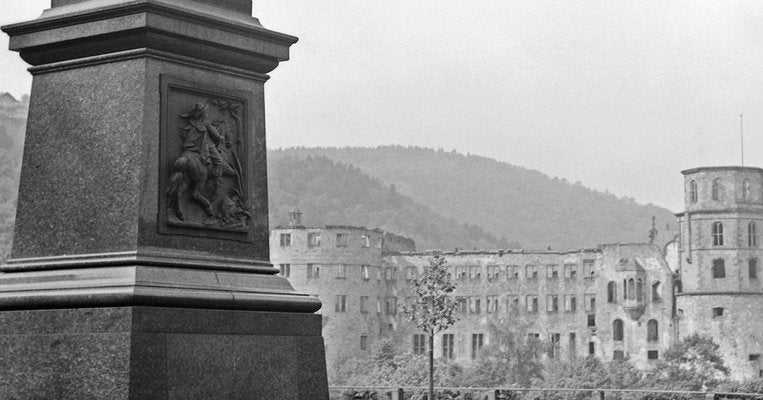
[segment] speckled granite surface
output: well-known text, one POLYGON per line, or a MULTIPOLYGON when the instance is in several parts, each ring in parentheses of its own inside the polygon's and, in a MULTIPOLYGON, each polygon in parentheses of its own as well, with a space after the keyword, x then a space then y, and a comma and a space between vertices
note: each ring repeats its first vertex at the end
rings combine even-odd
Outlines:
POLYGON ((327 398, 325 366, 320 316, 305 314, 130 307, 116 308, 0 312, 0 371, 0 399, 162 399, 320 399, 327 398))

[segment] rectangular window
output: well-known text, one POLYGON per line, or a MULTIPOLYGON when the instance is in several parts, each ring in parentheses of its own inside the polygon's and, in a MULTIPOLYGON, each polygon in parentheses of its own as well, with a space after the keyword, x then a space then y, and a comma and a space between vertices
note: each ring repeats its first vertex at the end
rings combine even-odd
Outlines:
POLYGON ((479 354, 483 346, 484 336, 481 332, 478 334, 472 334, 472 343, 471 360, 475 360, 479 358, 479 354))
POLYGON ((406 267, 406 279, 410 281, 416 279, 417 275, 417 268, 414 266, 410 266, 406 267))
POLYGON ((558 279, 559 275, 559 269, 558 265, 547 265, 546 268, 546 278, 549 279, 558 279))
POLYGON ((713 278, 725 278, 725 263, 724 259, 714 259, 712 262, 712 272, 713 278))
POLYGON ((363 313, 368 313, 368 307, 369 297, 367 296, 361 296, 360 299, 360 312, 363 313))
POLYGON ((454 334, 442 334, 442 355, 443 359, 450 360, 454 359, 454 334))
POLYGON ((456 268, 455 266, 456 279, 462 280, 466 280, 468 277, 468 268, 464 266, 457 266, 456 268))
POLYGON ((573 280, 577 278, 577 265, 575 264, 565 264, 565 278, 568 279, 573 280))
POLYGON ((499 279, 501 267, 496 265, 488 265, 487 268, 487 277, 488 281, 492 281, 497 280, 499 279))
POLYGON ((369 280, 370 279, 369 266, 367 265, 361 265, 361 279, 365 280, 369 280))
POLYGON ((596 305, 596 296, 592 294, 587 294, 584 296, 585 302, 585 311, 587 312, 591 312, 595 311, 596 305))
POLYGON ((280 264, 279 269, 279 274, 284 277, 290 277, 290 264, 280 264))
POLYGON ((519 277, 519 266, 514 265, 510 265, 508 266, 507 267, 507 279, 518 279, 519 277))
POLYGON ((462 314, 467 314, 469 309, 468 304, 468 299, 465 297, 456 297, 457 307, 457 311, 462 314))
POLYGON ((481 312, 481 300, 479 296, 469 297, 469 302, 470 302, 469 306, 471 315, 472 314, 480 314, 481 312))
POLYGON ((385 280, 390 281, 396 280, 396 273, 397 269, 394 267, 387 267, 385 270, 385 280))
POLYGON ((338 312, 344 312, 346 311, 347 301, 347 296, 345 295, 336 295, 335 298, 335 311, 338 312))
POLYGON ((559 300, 558 295, 547 295, 546 306, 547 304, 547 312, 554 313, 559 311, 559 300))
POLYGON ((361 335, 360 338, 360 350, 367 350, 368 348, 368 339, 366 335, 361 335))
POLYGON ((559 357, 561 348, 560 347, 560 333, 549 333, 549 345, 547 354, 549 359, 555 359, 559 357))
POLYGON ((724 308, 720 307, 716 307, 712 309, 712 312, 713 318, 722 317, 724 313, 724 308))
POLYGON ((538 297, 536 296, 529 295, 527 296, 526 297, 526 304, 527 312, 530 313, 537 313, 538 311, 538 297))
POLYGON ((596 321, 595 314, 587 314, 587 327, 595 327, 596 325, 596 321))
POLYGON ((589 341, 588 347, 588 351, 590 356, 594 356, 595 354, 595 344, 593 341, 589 341))
POLYGON ((583 262, 583 268, 584 278, 591 280, 595 278, 596 274, 595 267, 595 260, 593 259, 584 259, 583 262))
POLYGON ((422 355, 426 353, 427 349, 427 336, 424 334, 413 334, 413 354, 418 355, 422 355))
POLYGON ((658 351, 656 350, 650 350, 647 352, 648 360, 656 360, 659 358, 658 351))
POLYGON ((336 235, 336 247, 347 247, 349 242, 349 234, 347 233, 339 233, 337 234, 336 235))
POLYGON ((481 277, 481 267, 479 266, 470 266, 469 269, 469 279, 472 280, 479 280, 481 277))
POLYGON ((381 300, 378 296, 377 298, 376 306, 377 312, 377 314, 381 314, 382 311, 381 300))
POLYGON ((397 298, 395 297, 388 297, 386 300, 386 314, 389 315, 396 315, 397 309, 397 298))
POLYGON ((319 233, 308 233, 308 246, 311 247, 320 247, 321 245, 321 234, 319 233))
POLYGON ((613 355, 613 359, 616 360, 624 360, 624 351, 620 350, 615 350, 613 355))
POLYGON ((576 333, 569 333, 568 342, 568 355, 570 360, 574 360, 576 357, 576 333))
POLYGON ((507 303, 506 308, 507 312, 514 313, 518 312, 519 308, 519 297, 514 295, 511 295, 507 296, 507 303))
POLYGON ((334 266, 335 272, 335 278, 343 279, 347 277, 347 265, 345 264, 337 264, 334 266))
POLYGON ((280 234, 280 246, 283 247, 287 247, 291 245, 291 234, 287 233, 284 233, 280 234))
POLYGON ((371 243, 370 236, 368 235, 361 235, 361 239, 362 247, 367 248, 371 247, 371 243))
POLYGON ((527 265, 526 268, 526 279, 537 279, 538 275, 538 269, 536 265, 527 265))
POLYGON ((319 278, 320 276, 320 266, 317 264, 307 264, 307 278, 319 278))
POLYGON ((486 297, 487 303, 487 313, 498 313, 499 311, 499 300, 497 295, 490 295, 486 297))
POLYGON ((566 295, 564 296, 565 304, 565 312, 575 312, 577 308, 577 304, 576 297, 575 295, 566 295))

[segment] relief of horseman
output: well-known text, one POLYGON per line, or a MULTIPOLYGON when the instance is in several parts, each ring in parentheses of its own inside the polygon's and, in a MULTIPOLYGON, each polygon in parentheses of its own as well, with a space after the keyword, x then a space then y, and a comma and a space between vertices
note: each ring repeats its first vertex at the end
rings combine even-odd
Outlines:
POLYGON ((182 153, 172 166, 170 180, 166 192, 170 205, 174 207, 178 219, 186 220, 181 201, 181 197, 186 187, 191 188, 191 198, 197 202, 207 216, 211 217, 215 215, 212 205, 220 196, 225 194, 221 193, 223 186, 222 178, 224 174, 239 177, 239 173, 224 159, 219 147, 222 143, 230 147, 230 140, 217 129, 220 123, 214 124, 208 121, 208 112, 206 104, 197 103, 191 111, 179 116, 187 121, 187 125, 180 130, 180 137, 182 144, 182 153), (212 184, 212 192, 209 200, 203 193, 209 180, 212 184))

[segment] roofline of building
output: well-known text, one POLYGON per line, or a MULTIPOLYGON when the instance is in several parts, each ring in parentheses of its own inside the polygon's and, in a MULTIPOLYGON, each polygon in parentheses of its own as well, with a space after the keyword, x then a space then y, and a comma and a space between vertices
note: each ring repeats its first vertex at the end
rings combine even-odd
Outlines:
POLYGON ((701 167, 693 168, 681 171, 683 175, 693 174, 698 172, 707 171, 752 171, 759 172, 763 173, 763 169, 757 167, 735 166, 709 166, 705 167, 701 167))

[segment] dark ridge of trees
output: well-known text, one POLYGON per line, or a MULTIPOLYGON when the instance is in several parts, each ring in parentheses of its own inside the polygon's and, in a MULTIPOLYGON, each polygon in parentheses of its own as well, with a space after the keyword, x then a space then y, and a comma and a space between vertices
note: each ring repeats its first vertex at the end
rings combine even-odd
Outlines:
POLYGON ((578 183, 569 183, 563 178, 552 178, 540 172, 483 157, 418 147, 383 146, 374 148, 347 147, 305 148, 290 148, 270 151, 272 161, 285 157, 322 156, 357 168, 387 185, 394 185, 395 190, 430 208, 434 212, 462 223, 474 224, 497 237, 504 237, 522 243, 524 247, 534 249, 561 249, 591 247, 606 243, 647 242, 652 216, 656 216, 656 227, 661 232, 656 242, 663 244, 672 238, 667 226, 675 230, 675 218, 672 211, 652 205, 640 205, 631 198, 619 198, 611 193, 591 190, 578 183))

